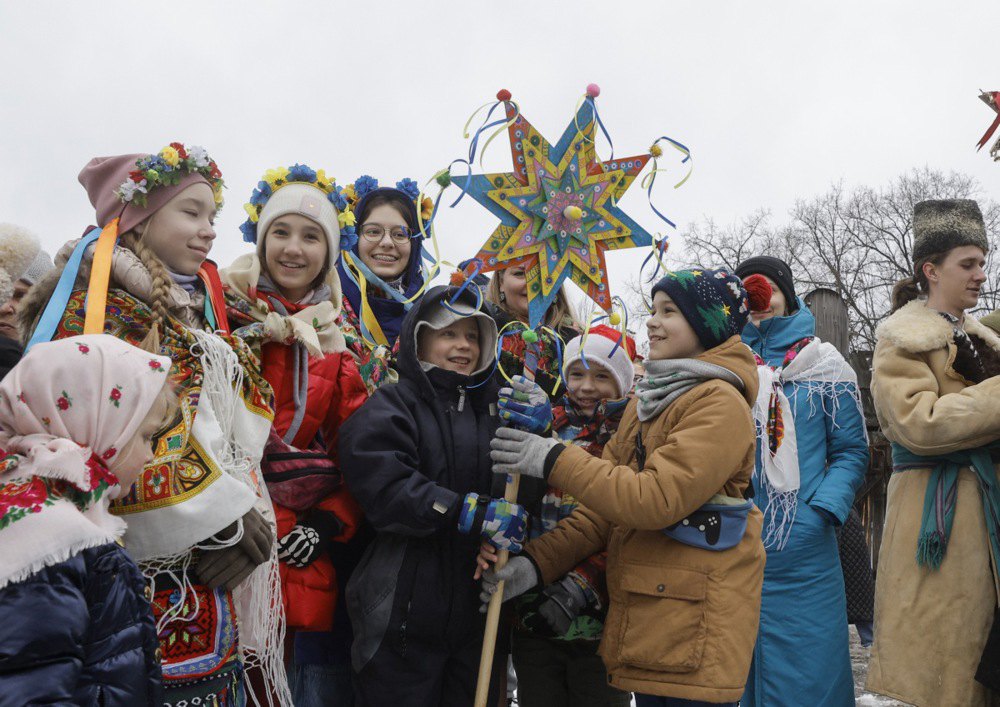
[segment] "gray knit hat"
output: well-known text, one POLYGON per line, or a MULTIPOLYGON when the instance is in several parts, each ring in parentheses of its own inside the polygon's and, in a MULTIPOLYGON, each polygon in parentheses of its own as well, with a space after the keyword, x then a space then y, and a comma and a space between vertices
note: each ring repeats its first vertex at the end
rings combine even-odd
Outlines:
POLYGON ((32 285, 36 284, 40 279, 54 267, 52 259, 44 250, 40 250, 34 259, 19 279, 24 281, 32 285))
POLYGON ((946 252, 956 247, 971 245, 979 247, 986 253, 989 249, 983 217, 977 201, 966 199, 948 199, 944 200, 930 200, 919 202, 914 206, 913 223, 914 240, 913 255, 914 262, 933 254, 946 252))

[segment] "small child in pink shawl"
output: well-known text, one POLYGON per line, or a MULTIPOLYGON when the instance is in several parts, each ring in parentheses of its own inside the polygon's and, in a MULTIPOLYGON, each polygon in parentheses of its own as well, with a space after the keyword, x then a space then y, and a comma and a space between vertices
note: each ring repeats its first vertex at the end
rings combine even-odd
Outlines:
POLYGON ((127 490, 153 456, 152 439, 175 417, 176 398, 167 382, 170 359, 150 354, 109 335, 84 335, 36 345, 0 383, 0 627, 0 704, 69 704, 133 705, 161 703, 158 643, 145 580, 121 545, 126 523, 108 511, 110 501, 127 490))

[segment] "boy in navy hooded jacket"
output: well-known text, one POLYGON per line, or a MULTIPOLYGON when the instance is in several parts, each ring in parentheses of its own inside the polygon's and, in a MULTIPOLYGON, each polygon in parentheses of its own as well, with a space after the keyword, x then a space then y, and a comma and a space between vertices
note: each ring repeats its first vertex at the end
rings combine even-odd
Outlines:
MULTIPOLYGON (((382 386, 342 427, 338 450, 345 480, 377 534, 347 586, 347 604, 356 638, 351 652, 361 706, 374 707, 466 707, 473 703, 484 625, 473 569, 481 539, 517 552, 525 535, 525 512, 520 506, 503 501, 497 488, 491 499, 490 441, 499 424, 496 387, 492 379, 497 339, 497 327, 470 290, 439 287, 431 289, 407 314, 401 330, 398 364, 399 382, 382 386)), ((498 661, 505 661, 506 651, 497 650, 498 661)), ((502 667, 494 668, 494 677, 504 674, 502 667)), ((498 693, 496 680, 490 693, 498 693)))

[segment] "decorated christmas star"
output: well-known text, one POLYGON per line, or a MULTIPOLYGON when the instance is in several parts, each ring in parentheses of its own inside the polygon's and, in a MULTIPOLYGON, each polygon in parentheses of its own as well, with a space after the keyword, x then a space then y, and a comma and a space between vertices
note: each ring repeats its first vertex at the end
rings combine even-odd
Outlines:
POLYGON ((605 259, 606 251, 652 245, 652 236, 616 205, 650 159, 651 154, 599 161, 595 148, 597 116, 593 101, 600 89, 593 85, 557 144, 550 144, 519 111, 506 90, 496 96, 505 105, 514 171, 452 178, 454 182, 501 220, 477 256, 484 272, 524 265, 526 271, 530 327, 538 327, 567 277, 579 286, 601 309, 610 310, 612 303, 605 259))

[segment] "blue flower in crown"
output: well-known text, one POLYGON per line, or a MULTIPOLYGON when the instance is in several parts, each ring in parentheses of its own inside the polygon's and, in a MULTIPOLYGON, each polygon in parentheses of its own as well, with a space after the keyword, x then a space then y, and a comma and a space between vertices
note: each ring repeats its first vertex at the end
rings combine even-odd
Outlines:
POLYGON ((379 188, 378 180, 368 175, 361 175, 354 183, 355 192, 359 200, 369 193, 379 188))
POLYGON ((260 181, 253 193, 250 200, 250 204, 257 206, 263 206, 273 193, 270 185, 264 181, 260 181))
POLYGON ((301 182, 306 182, 311 183, 316 181, 317 177, 317 172, 306 165, 296 164, 289 169, 288 181, 301 182))
POLYGON ((342 212, 346 210, 348 205, 348 201, 343 192, 343 190, 339 185, 335 185, 333 191, 328 196, 328 198, 338 211, 342 212))
POLYGON ((341 252, 352 251, 358 242, 358 237, 353 226, 341 228, 340 245, 341 252))
POLYGON ((416 200, 420 193, 420 189, 418 184, 415 180, 408 178, 404 178, 396 183, 396 188, 405 193, 411 200, 416 200))

